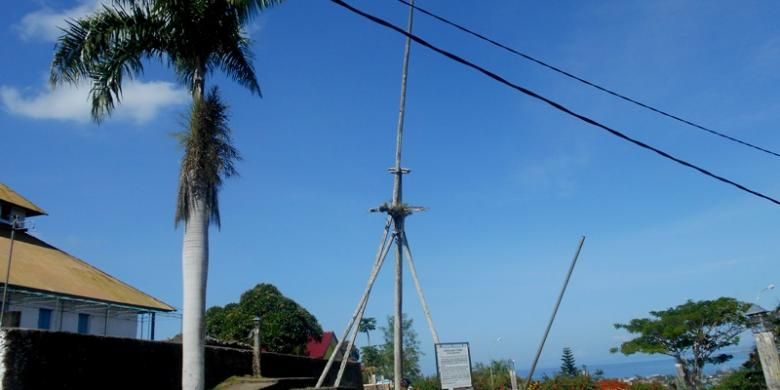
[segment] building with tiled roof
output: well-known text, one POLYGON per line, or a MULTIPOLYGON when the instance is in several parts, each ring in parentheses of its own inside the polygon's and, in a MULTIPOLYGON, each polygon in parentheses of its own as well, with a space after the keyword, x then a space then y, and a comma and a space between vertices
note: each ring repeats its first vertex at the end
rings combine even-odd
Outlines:
MULTIPOLYGON (((308 339, 306 347, 308 357, 318 359, 328 359, 337 347, 338 343, 338 339, 333 331, 325 331, 319 341, 311 337, 308 339)), ((348 344, 344 343, 334 359, 341 360, 345 354, 348 344)), ((349 361, 357 361, 359 357, 359 353, 356 347, 353 345, 352 352, 349 356, 349 361)))
MULTIPOLYGON (((322 338, 318 341, 315 339, 310 337, 307 343, 306 349, 308 357, 319 359, 327 359, 335 348, 338 342, 334 332, 330 331, 327 331, 322 334, 322 338)), ((340 355, 336 357, 340 359, 340 355)))
POLYGON ((46 214, 43 210, 5 185, 0 182, 0 287, 4 287, 7 279, 8 297, 3 315, 3 326, 31 328, 123 337, 136 337, 146 333, 138 326, 140 318, 149 327, 148 334, 153 338, 155 314, 176 311, 173 307, 96 268, 88 263, 57 248, 27 233, 24 227, 27 218, 46 214), (6 273, 11 253, 10 272, 6 273))

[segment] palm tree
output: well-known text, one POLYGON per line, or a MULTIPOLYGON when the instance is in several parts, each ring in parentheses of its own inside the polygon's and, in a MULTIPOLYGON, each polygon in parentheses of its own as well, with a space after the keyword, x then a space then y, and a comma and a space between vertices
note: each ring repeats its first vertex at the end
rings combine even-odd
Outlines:
POLYGON ((376 329, 376 319, 372 317, 368 317, 366 318, 362 318, 359 323, 358 327, 358 331, 366 334, 367 338, 368 346, 371 346, 370 340, 370 336, 369 332, 376 329))
POLYGON ((250 42, 243 28, 255 14, 284 0, 115 0, 89 16, 70 21, 56 45, 49 81, 55 86, 64 83, 78 84, 86 80, 91 84, 90 95, 93 119, 98 122, 104 120, 121 100, 123 79, 141 76, 145 60, 154 59, 166 60, 180 81, 189 87, 193 100, 189 130, 181 137, 185 150, 180 174, 176 221, 185 223, 182 256, 183 284, 183 353, 182 386, 185 390, 202 390, 205 384, 204 365, 204 324, 205 298, 208 262, 208 226, 213 223, 219 226, 218 192, 223 178, 235 174, 233 163, 238 157, 236 150, 231 146, 224 105, 220 102, 216 89, 205 95, 205 78, 211 71, 220 70, 237 83, 260 96, 260 90, 251 61, 250 42))

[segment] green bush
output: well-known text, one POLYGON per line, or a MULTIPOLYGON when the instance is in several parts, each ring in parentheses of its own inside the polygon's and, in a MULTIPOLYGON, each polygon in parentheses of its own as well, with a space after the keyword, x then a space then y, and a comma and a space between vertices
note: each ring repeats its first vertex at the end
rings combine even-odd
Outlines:
POLYGON ((763 372, 747 368, 742 368, 722 377, 720 381, 713 389, 716 390, 728 390, 732 389, 751 390, 757 390, 766 389, 764 378, 762 373, 763 372))
POLYGON ((597 385, 589 375, 580 375, 574 376, 558 375, 552 378, 546 377, 542 380, 538 389, 543 390, 559 390, 563 389, 570 390, 594 390, 598 389, 597 385))
POLYGON ((419 378, 412 383, 412 388, 415 390, 440 390, 439 379, 435 376, 430 376, 428 377, 423 377, 419 378))

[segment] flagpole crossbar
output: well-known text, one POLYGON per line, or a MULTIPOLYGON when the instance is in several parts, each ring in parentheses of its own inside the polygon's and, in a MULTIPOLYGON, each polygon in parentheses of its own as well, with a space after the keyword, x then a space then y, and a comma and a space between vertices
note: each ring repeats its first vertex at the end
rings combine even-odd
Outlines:
MULTIPOLYGON (((394 222, 398 219, 401 219, 414 213, 428 210, 424 207, 418 206, 411 206, 404 204, 394 205, 390 203, 384 203, 376 208, 369 209, 369 211, 374 213, 378 212, 387 214, 393 218, 394 222)), ((403 225, 403 221, 402 219, 398 225, 403 225)))

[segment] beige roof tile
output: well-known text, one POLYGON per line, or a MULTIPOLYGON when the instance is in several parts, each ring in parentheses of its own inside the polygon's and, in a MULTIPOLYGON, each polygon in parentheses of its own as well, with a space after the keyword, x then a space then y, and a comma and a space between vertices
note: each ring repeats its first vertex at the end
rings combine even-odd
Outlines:
POLYGON ((28 216, 45 215, 46 212, 19 194, 14 191, 9 187, 1 182, 0 185, 0 200, 5 201, 12 204, 25 209, 28 211, 28 216))
MULTIPOLYGON (((125 305, 161 311, 175 311, 173 307, 123 282, 83 261, 64 252, 26 233, 16 233, 9 286, 13 286, 125 305)), ((0 228, 0 285, 5 280, 10 240, 10 228, 5 226, 0 228)))

